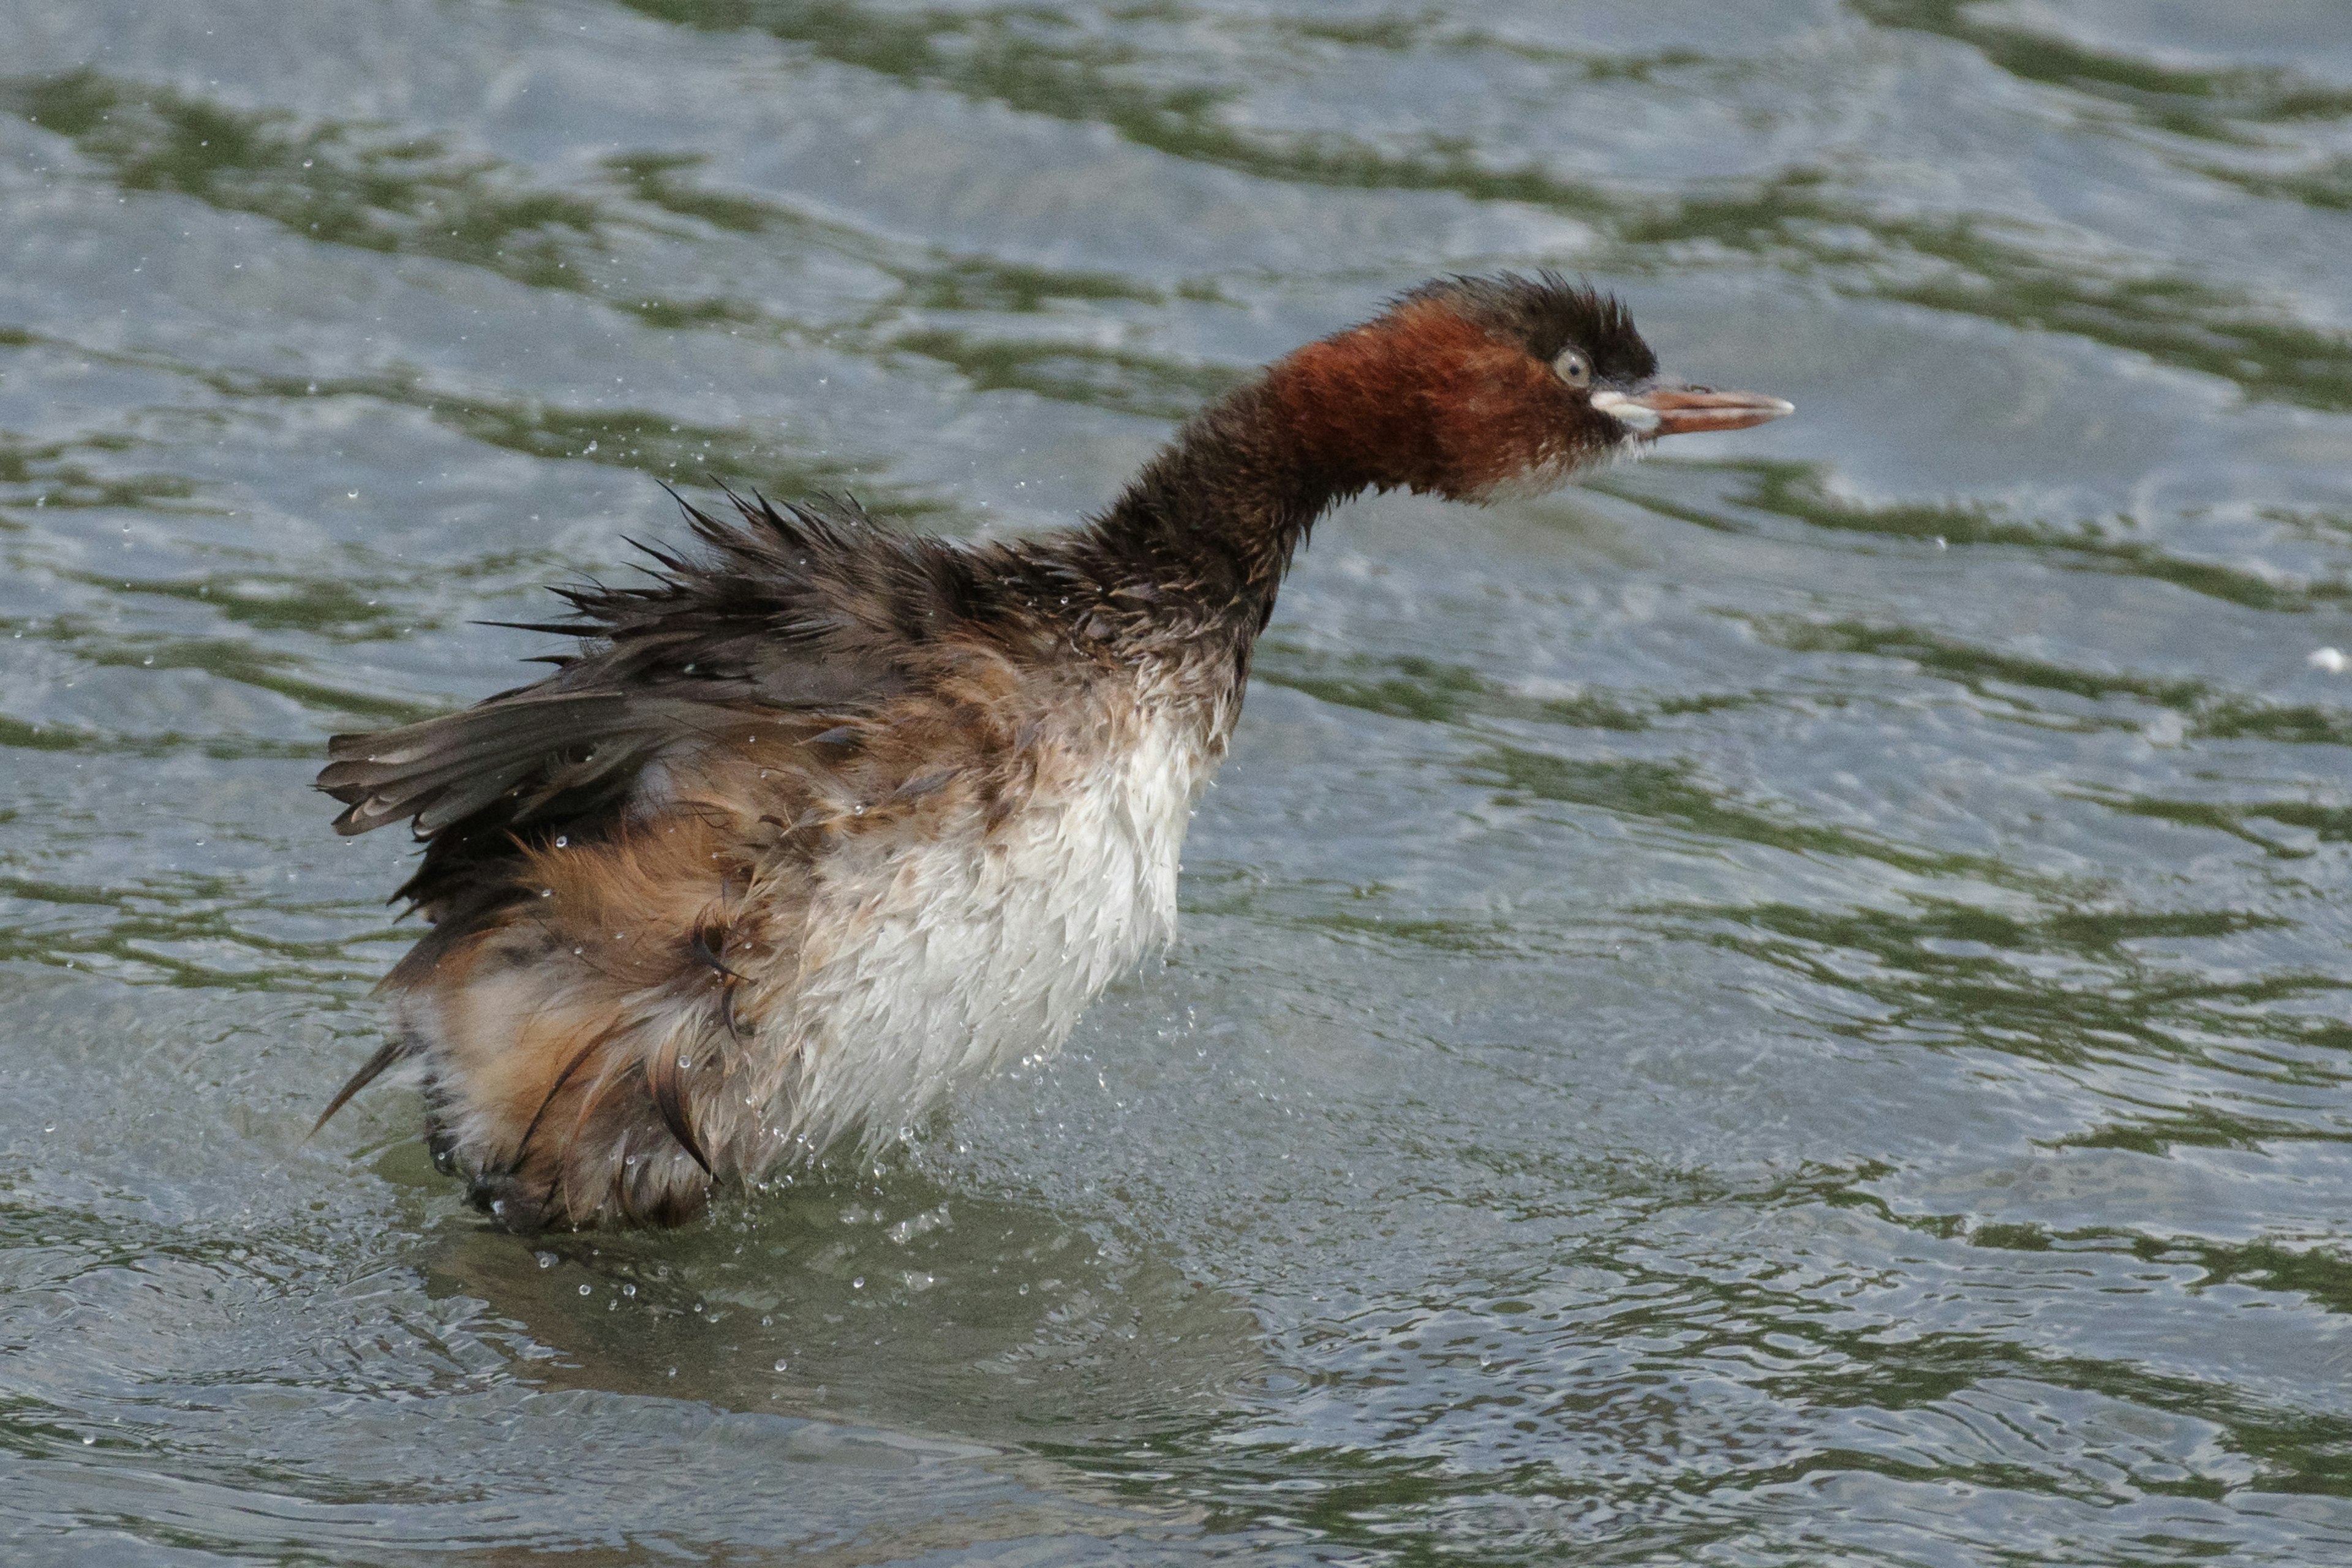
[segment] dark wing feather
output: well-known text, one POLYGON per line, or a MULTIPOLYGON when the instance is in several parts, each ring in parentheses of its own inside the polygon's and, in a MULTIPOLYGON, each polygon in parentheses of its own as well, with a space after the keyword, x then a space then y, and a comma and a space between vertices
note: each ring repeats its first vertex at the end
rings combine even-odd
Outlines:
POLYGON ((647 761, 673 746, 710 737, 744 710, 723 685, 714 682, 708 700, 664 692, 576 691, 535 688, 491 700, 476 708, 392 731, 332 737, 317 787, 347 805, 334 826, 347 836, 410 817, 423 838, 498 805, 506 826, 518 826, 546 819, 556 802, 566 819, 590 814, 625 792, 647 761))
POLYGON ((819 715, 857 711, 908 687, 910 655, 923 644, 988 608, 989 584, 1004 570, 993 554, 878 527, 851 502, 819 510, 732 498, 740 519, 724 521, 688 505, 689 526, 707 551, 694 556, 647 546, 657 569, 643 585, 564 588, 583 647, 541 683, 495 696, 476 708, 394 730, 333 738, 318 786, 345 805, 335 826, 348 836, 405 819, 428 844, 425 865, 401 893, 439 917, 489 892, 479 873, 512 854, 515 835, 594 825, 624 813, 645 768, 660 756, 699 745, 749 713, 782 710, 819 715))
POLYGON ((318 787, 347 805, 334 825, 340 833, 352 835, 412 817, 425 837, 486 807, 529 779, 544 785, 572 774, 607 776, 647 728, 625 694, 611 691, 564 692, 532 690, 406 727, 367 734, 337 735, 329 742, 330 764, 318 775, 318 787))

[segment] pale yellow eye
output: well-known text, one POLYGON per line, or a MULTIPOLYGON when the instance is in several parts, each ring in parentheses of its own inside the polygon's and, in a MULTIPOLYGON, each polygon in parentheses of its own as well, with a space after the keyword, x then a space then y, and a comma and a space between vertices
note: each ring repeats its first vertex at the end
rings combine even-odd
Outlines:
POLYGON ((1589 387, 1592 381, 1592 368, 1589 360, 1580 351, 1570 347, 1559 354, 1553 362, 1554 370, 1568 385, 1580 389, 1589 387))

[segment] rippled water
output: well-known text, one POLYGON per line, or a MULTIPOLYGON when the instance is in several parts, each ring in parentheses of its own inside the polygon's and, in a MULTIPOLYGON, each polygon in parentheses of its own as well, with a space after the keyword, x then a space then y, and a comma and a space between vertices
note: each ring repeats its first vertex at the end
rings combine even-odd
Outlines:
POLYGON ((2110 1563, 2352 1562, 2352 1109, 2351 679, 2313 654, 2352 644, 2352 37, 2338 0, 2227 7, 2170 0, 1073 4, 79 1, 0 9, 0 1550, 11 1563, 568 1562, 2110 1563), (308 1121, 379 1037, 367 990, 409 938, 381 905, 407 851, 393 834, 338 842, 309 783, 328 732, 419 717, 514 683, 543 584, 622 567, 628 536, 676 532, 663 482, 834 488, 956 533, 1053 525, 1101 500, 1198 399, 1433 271, 1553 264, 1620 288, 1672 367, 1793 398, 1798 419, 1676 448, 1557 498, 1480 512, 1390 498, 1327 524, 1283 600, 1230 769, 1194 826, 1179 950, 1106 998, 1063 1057, 997 1081, 878 1170, 814 1175, 681 1234, 523 1242, 485 1232, 421 1153, 414 1095, 378 1089, 310 1144, 308 1121))

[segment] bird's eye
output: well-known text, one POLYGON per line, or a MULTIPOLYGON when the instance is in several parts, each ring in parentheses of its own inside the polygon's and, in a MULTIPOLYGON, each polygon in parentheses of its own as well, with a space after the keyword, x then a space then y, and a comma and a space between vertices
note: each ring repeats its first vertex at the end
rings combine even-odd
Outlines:
POLYGON ((1580 389, 1590 386, 1592 381, 1592 369, 1590 360, 1579 350, 1570 347, 1559 354, 1553 362, 1553 367, 1561 379, 1570 386, 1580 389))

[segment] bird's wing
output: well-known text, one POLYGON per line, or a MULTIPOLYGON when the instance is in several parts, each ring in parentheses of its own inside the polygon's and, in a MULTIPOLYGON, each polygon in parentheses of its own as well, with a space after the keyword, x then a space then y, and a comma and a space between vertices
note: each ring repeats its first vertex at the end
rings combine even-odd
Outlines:
POLYGON ((461 711, 398 729, 332 737, 317 786, 346 805, 334 826, 348 836, 408 818, 424 840, 496 805, 505 826, 520 826, 555 816, 569 818, 593 812, 628 791, 647 762, 667 750, 700 737, 740 710, 684 696, 651 696, 617 689, 553 690, 533 688, 461 711))
POLYGON ((527 628, 581 636, 583 652, 556 658, 556 674, 465 710, 394 730, 334 737, 317 786, 345 805, 335 827, 348 836, 406 819, 427 846, 425 866, 399 895, 432 909, 454 885, 511 849, 516 836, 593 826, 625 816, 651 764, 700 749, 751 718, 804 713, 813 722, 866 710, 909 687, 911 658, 935 629, 968 607, 976 557, 950 544, 878 527, 852 506, 820 511, 737 500, 741 521, 722 522, 689 507, 687 514, 710 553, 696 559, 650 549, 661 569, 646 586, 564 589, 577 619, 527 628))

